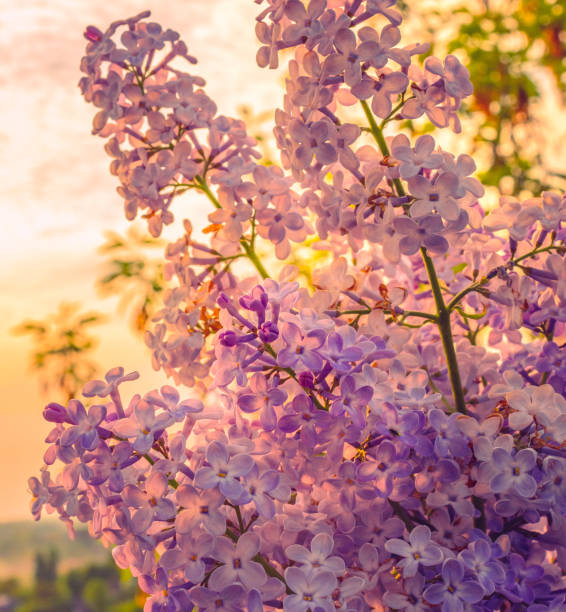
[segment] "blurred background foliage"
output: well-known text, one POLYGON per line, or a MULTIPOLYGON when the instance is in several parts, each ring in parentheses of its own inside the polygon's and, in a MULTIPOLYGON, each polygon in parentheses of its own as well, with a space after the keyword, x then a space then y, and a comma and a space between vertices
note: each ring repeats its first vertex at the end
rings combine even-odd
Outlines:
POLYGON ((129 572, 118 569, 108 550, 92 539, 84 527, 77 527, 75 539, 69 539, 62 522, 48 520, 40 523, 24 522, 0 524, 0 612, 142 612, 144 597, 129 572))
POLYGON ((163 252, 167 241, 149 236, 139 225, 130 225, 124 235, 108 230, 105 235, 106 240, 99 249, 104 258, 104 272, 97 282, 100 293, 104 296, 114 295, 119 297, 119 310, 126 313, 130 320, 132 328, 136 333, 143 333, 159 302, 160 294, 164 290, 163 267, 163 252))
MULTIPOLYGON (((478 164, 478 176, 491 191, 524 198, 535 196, 548 189, 563 190, 566 186, 566 170, 562 169, 561 156, 549 141, 549 126, 557 139, 566 134, 565 116, 566 76, 566 2, 562 0, 401 0, 397 4, 406 17, 404 41, 413 42, 431 42, 430 53, 441 57, 454 52, 468 67, 475 90, 462 109, 462 134, 445 146, 442 133, 435 132, 440 145, 455 151, 471 153, 478 164)), ((38 551, 13 531, 34 558, 34 579, 22 580, 18 574, 0 579, 0 611, 45 612, 135 612, 143 607, 143 598, 132 581, 120 572, 110 559, 93 563, 95 552, 102 550, 98 543, 82 553, 82 567, 59 572, 59 553, 65 545, 55 543, 38 551)), ((37 320, 22 322, 14 331, 32 338, 31 360, 33 371, 39 376, 43 390, 65 401, 77 393, 85 382, 100 372, 93 355, 97 342, 91 328, 103 322, 104 316, 97 312, 81 312, 79 304, 61 304, 58 312, 37 320)), ((104 262, 97 284, 102 296, 118 296, 119 310, 129 319, 132 330, 140 337, 158 307, 162 292, 166 289, 162 264, 163 241, 150 238, 140 227, 132 226, 125 235, 109 231, 100 249, 104 262)), ((269 165, 279 158, 271 134, 272 112, 254 112, 252 105, 240 108, 240 115, 259 144, 265 165, 269 165)), ((288 263, 298 266, 304 284, 312 286, 312 272, 327 260, 323 249, 313 257, 311 251, 298 244, 288 263)), ((431 131, 434 127, 424 120, 415 121, 400 120, 398 126, 414 136, 431 131)), ((0 546, 0 566, 4 563, 2 576, 17 553, 14 547, 0 546)))
POLYGON ((80 312, 80 303, 61 303, 57 312, 46 315, 42 320, 25 320, 12 330, 14 334, 31 336, 32 347, 30 363, 32 371, 37 374, 43 393, 58 395, 62 401, 67 401, 77 394, 84 383, 97 373, 99 366, 92 356, 99 341, 91 330, 92 326, 101 324, 104 320, 104 316, 97 312, 80 312))
MULTIPOLYGON (((473 96, 467 99, 463 111, 463 140, 472 139, 472 153, 480 169, 478 177, 487 186, 495 187, 503 194, 523 197, 536 196, 543 190, 566 188, 566 171, 562 170, 560 161, 555 158, 544 133, 550 127, 562 129, 566 86, 566 3, 562 0, 477 0, 473 2, 437 2, 433 4, 409 0, 401 4, 407 19, 407 27, 419 37, 431 43, 430 54, 441 57, 449 53, 455 53, 468 68, 474 88, 473 96), (549 98, 554 102, 554 119, 548 116, 549 98)), ((431 124, 405 121, 402 126, 416 134, 432 130, 431 124)))

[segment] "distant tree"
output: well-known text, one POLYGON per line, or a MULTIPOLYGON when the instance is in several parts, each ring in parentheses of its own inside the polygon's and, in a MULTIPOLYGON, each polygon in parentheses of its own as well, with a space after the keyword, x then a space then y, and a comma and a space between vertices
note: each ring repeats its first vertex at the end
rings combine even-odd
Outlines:
POLYGON ((59 390, 65 401, 77 394, 85 382, 93 377, 98 372, 98 365, 91 357, 93 349, 97 346, 97 339, 90 332, 91 327, 101 323, 105 317, 97 312, 80 312, 79 303, 61 303, 56 313, 46 315, 43 320, 25 320, 12 330, 16 335, 31 335, 33 343, 31 366, 39 375, 43 393, 59 390))

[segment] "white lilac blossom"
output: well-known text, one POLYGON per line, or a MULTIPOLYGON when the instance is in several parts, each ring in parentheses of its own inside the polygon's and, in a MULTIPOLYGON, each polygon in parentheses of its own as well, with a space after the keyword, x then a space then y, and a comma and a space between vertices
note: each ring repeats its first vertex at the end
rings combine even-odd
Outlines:
POLYGON ((147 596, 145 611, 259 611, 281 609, 296 612, 395 610, 524 610, 538 612, 563 610, 566 573, 566 289, 566 198, 551 191, 523 202, 505 196, 488 215, 478 203, 483 194, 472 157, 438 149, 431 134, 413 139, 394 131, 395 119, 427 117, 436 127, 460 131, 458 108, 472 90, 467 69, 455 56, 419 60, 427 45, 401 45, 401 15, 394 0, 255 0, 263 5, 256 24, 259 66, 276 67, 283 49, 294 49, 282 107, 276 111, 274 133, 282 163, 265 166, 244 122, 220 115, 201 78, 184 71, 194 60, 177 33, 147 20, 149 12, 111 24, 106 33, 89 25, 80 89, 97 110, 92 131, 104 139, 128 220, 141 214, 154 236, 175 219, 176 196, 188 191, 206 196, 212 206, 203 238, 196 238, 189 220, 165 252, 163 304, 145 335, 154 367, 171 377, 171 384, 123 400, 121 385, 138 377, 118 367, 84 386, 81 398, 46 405, 43 417, 52 424, 40 477, 29 478, 33 517, 56 512, 72 534, 77 520, 111 549, 116 564, 131 571, 147 596), (297 244, 317 255, 315 270, 291 264, 304 256, 297 244), (270 278, 271 261, 262 252, 283 260, 278 276, 270 278))

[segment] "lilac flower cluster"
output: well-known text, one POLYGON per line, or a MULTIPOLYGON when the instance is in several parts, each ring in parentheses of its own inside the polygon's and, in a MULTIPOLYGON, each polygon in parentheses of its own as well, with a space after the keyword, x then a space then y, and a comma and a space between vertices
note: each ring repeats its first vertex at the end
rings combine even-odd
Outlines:
POLYGON ((452 55, 415 64, 426 45, 399 46, 401 16, 392 0, 267 0, 256 26, 259 66, 276 67, 280 51, 294 48, 282 109, 276 110, 274 134, 281 153, 281 167, 264 165, 242 122, 220 116, 201 79, 180 71, 176 58, 194 62, 177 34, 145 20, 147 13, 111 25, 106 33, 89 26, 80 90, 98 108, 93 131, 106 138, 128 219, 142 211, 154 236, 171 220, 174 197, 190 189, 204 193, 213 205, 207 242, 194 239, 190 221, 184 220, 184 235, 166 249, 169 290, 146 338, 156 369, 162 368, 176 383, 123 401, 118 386, 137 377, 116 367, 83 388, 84 399, 46 406, 43 416, 53 424, 40 478, 30 478, 33 515, 56 511, 72 532, 76 519, 111 548, 118 567, 130 569, 147 595, 146 611, 283 609, 292 612, 395 610, 566 611, 566 332, 565 197, 549 192, 523 202, 504 197, 494 211, 485 215, 478 201, 483 193, 471 157, 440 150, 430 134, 411 141, 405 134, 387 134, 394 119, 426 116, 437 127, 461 130, 456 111, 472 90, 467 69, 452 55), (298 267, 289 264, 273 279, 255 250, 262 239, 282 261, 313 232, 305 246, 332 256, 312 272, 311 286, 300 285, 298 267), (344 120, 355 104, 365 121, 344 120))

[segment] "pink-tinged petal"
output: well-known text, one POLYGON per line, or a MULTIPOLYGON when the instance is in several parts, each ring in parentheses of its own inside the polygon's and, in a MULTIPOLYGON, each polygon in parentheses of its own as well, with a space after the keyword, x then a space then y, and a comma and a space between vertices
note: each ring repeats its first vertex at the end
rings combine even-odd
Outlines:
POLYGON ((220 492, 227 498, 234 503, 239 503, 240 499, 244 493, 244 487, 239 481, 231 479, 224 479, 220 478, 217 482, 218 482, 220 492))
POLYGON ((284 240, 275 245, 275 251, 276 257, 280 260, 284 260, 288 258, 290 253, 290 244, 288 240, 284 240))
POLYGON ((127 485, 122 492, 122 497, 127 504, 132 507, 137 508, 144 506, 146 501, 146 497, 144 493, 137 487, 133 485, 127 485))
POLYGON ((460 208, 456 201, 452 198, 447 198, 437 203, 437 208, 442 217, 447 220, 452 221, 457 220, 460 214, 460 208))
POLYGON ((392 539, 385 542, 385 548, 388 552, 404 557, 410 557, 412 553, 412 549, 410 545, 406 542, 402 540, 398 539, 392 539))
POLYGON ((289 229, 295 231, 302 229, 305 223, 303 218, 297 213, 290 212, 285 217, 285 226, 289 229))
POLYGON ((100 380, 94 380, 86 383, 82 391, 83 396, 87 397, 91 397, 99 395, 102 392, 107 389, 107 385, 104 381, 100 380))
POLYGON ((115 562, 117 566, 121 569, 129 569, 131 560, 128 550, 126 549, 126 545, 119 545, 112 549, 112 555, 115 562))
POLYGON ((137 404, 134 409, 137 420, 141 429, 143 430, 145 429, 150 430, 153 424, 155 412, 153 406, 144 400, 140 400, 137 404))
POLYGON ((245 559, 250 559, 254 557, 259 551, 260 547, 260 538, 256 534, 250 533, 245 533, 240 537, 236 546, 236 553, 240 558, 245 559))
POLYGON ((409 537, 410 542, 413 547, 418 547, 425 546, 430 540, 431 536, 431 532, 428 527, 423 525, 419 525, 412 530, 409 537))
POLYGON ((195 413, 202 412, 204 408, 203 404, 200 400, 192 399, 187 399, 178 404, 178 409, 182 409, 185 413, 195 413))
POLYGON ((495 415, 489 417, 482 422, 481 426, 481 430, 483 434, 489 437, 495 436, 499 431, 502 425, 503 420, 501 415, 495 415))
POLYGON ((61 481, 64 487, 68 491, 72 491, 76 488, 78 484, 79 474, 78 470, 69 467, 64 470, 61 476, 61 481))
POLYGON ((226 521, 224 517, 218 512, 213 512, 205 517, 203 521, 203 525, 210 534, 218 536, 224 534, 226 529, 226 521))
POLYGON ((336 47, 340 52, 346 56, 353 52, 356 47, 356 39, 355 35, 351 30, 346 28, 341 28, 335 37, 335 43, 336 47))
POLYGON ((402 112, 403 117, 411 119, 415 119, 423 115, 424 109, 419 101, 415 99, 409 99, 403 107, 402 112))
POLYGON ((458 177, 454 174, 450 172, 445 172, 447 173, 442 174, 439 178, 435 183, 435 187, 441 194, 446 195, 453 195, 455 194, 459 184, 458 177))
POLYGON ((94 405, 90 407, 87 418, 89 423, 93 426, 97 426, 106 416, 106 407, 102 405, 94 405))
POLYGON ((216 559, 224 563, 230 563, 235 557, 235 547, 232 541, 225 537, 221 537, 216 540, 214 547, 214 555, 216 559))
POLYGON ((430 135, 426 134, 421 136, 416 140, 415 147, 415 153, 420 157, 428 157, 432 152, 434 150, 435 144, 434 138, 430 135))
POLYGON ((441 62, 436 56, 431 56, 426 59, 425 64, 425 69, 434 74, 438 76, 443 76, 444 70, 441 62))
POLYGON ((191 532, 198 523, 200 519, 199 515, 195 513, 194 508, 189 510, 182 510, 177 516, 175 521, 175 525, 176 531, 180 534, 187 534, 191 532))
POLYGON ((165 399, 168 402, 175 405, 179 402, 179 394, 174 387, 167 385, 163 385, 160 390, 162 395, 165 399))
POLYGON ((311 550, 313 554, 315 554, 326 557, 329 556, 333 549, 334 543, 332 538, 328 534, 324 533, 316 534, 311 543, 311 550))
POLYGON ((166 492, 168 488, 168 481, 166 477, 162 474, 158 472, 153 472, 146 481, 145 485, 147 493, 152 496, 158 498, 162 497, 166 492))
POLYGON ((506 472, 500 472, 491 479, 489 485, 492 491, 496 493, 502 493, 507 491, 511 485, 509 474, 506 472))
POLYGON ((247 413, 252 413, 260 409, 265 405, 265 401, 261 396, 248 394, 240 396, 238 400, 238 405, 240 409, 247 413))
POLYGON ((250 562, 245 563, 245 571, 238 575, 247 588, 254 588, 262 586, 267 580, 267 575, 263 567, 257 562, 250 561, 250 562))
POLYGON ((206 458, 209 463, 215 468, 219 466, 227 464, 229 459, 229 455, 227 450, 225 446, 218 442, 214 441, 209 444, 206 453, 206 458))
POLYGON ((424 199, 415 201, 411 206, 410 211, 411 216, 415 218, 419 218, 428 214, 432 212, 434 207, 432 203, 424 199))
POLYGON ((441 109, 437 107, 430 107, 430 106, 425 109, 425 111, 430 121, 436 126, 442 128, 447 127, 448 123, 448 119, 446 113, 441 109))
POLYGON ((340 576, 344 574, 345 568, 345 563, 343 559, 337 556, 332 556, 334 557, 327 558, 324 563, 325 564, 325 568, 333 572, 335 575, 340 576))
POLYGON ((61 436, 60 441, 61 446, 65 447, 70 446, 76 442, 79 437, 80 433, 77 427, 70 427, 65 430, 61 436))
POLYGON ((446 581, 448 581, 452 584, 456 585, 460 583, 464 575, 464 567, 461 563, 454 559, 448 559, 444 564, 442 570, 442 574, 446 581))
POLYGON ((310 553, 307 548, 301 545, 295 544, 289 546, 285 549, 285 553, 288 559, 302 563, 306 563, 310 558, 310 553))
POLYGON ((178 504, 186 508, 193 505, 198 500, 199 496, 198 492, 192 486, 188 485, 181 485, 177 490, 175 494, 176 499, 178 504))
POLYGON ((516 412, 509 415, 509 423, 510 427, 514 430, 521 430, 531 424, 534 418, 529 414, 525 412, 516 412))
POLYGON ((302 339, 302 335, 299 329, 295 324, 291 323, 283 323, 281 327, 281 335, 287 344, 291 346, 294 346, 300 343, 302 339))
POLYGON ((134 512, 132 516, 131 521, 134 532, 139 534, 145 532, 153 522, 153 510, 146 508, 142 508, 134 512))
POLYGON ((170 570, 175 569, 182 566, 186 561, 186 554, 178 549, 169 549, 164 552, 159 559, 159 565, 165 569, 170 570))
POLYGON ((408 184, 410 193, 417 198, 428 198, 428 197, 432 190, 432 186, 430 182, 425 177, 418 175, 408 180, 408 184))
POLYGON ((154 438, 153 433, 139 435, 134 442, 133 445, 134 450, 141 454, 147 453, 151 448, 153 444, 154 438))
POLYGON ((381 118, 387 117, 391 111, 392 107, 392 103, 388 96, 380 93, 380 94, 374 96, 372 102, 371 107, 375 115, 381 118))
POLYGON ((360 44, 357 49, 356 52, 360 59, 364 61, 370 59, 379 53, 380 49, 379 45, 373 41, 365 41, 360 44))
POLYGON ((278 223, 279 224, 274 224, 269 227, 268 236, 267 236, 269 240, 276 244, 280 242, 284 239, 286 234, 284 226, 278 223))
POLYGON ((334 163, 337 159, 337 152, 331 144, 327 143, 323 143, 318 146, 316 151, 316 155, 317 161, 323 164, 329 164, 334 163))
POLYGON ((288 584, 289 588, 297 593, 303 593, 307 587, 307 582, 305 574, 299 568, 295 567, 290 567, 285 570, 284 576, 287 584, 288 584))
POLYGON ((196 472, 194 480, 195 485, 200 488, 204 489, 208 489, 216 487, 218 483, 219 478, 215 469, 206 466, 201 468, 196 472))
POLYGON ((380 41, 383 45, 389 48, 394 46, 398 44, 401 39, 401 35, 400 30, 396 27, 392 25, 388 25, 383 28, 381 35, 380 41))
POLYGON ((209 581, 209 587, 214 590, 220 591, 234 583, 237 577, 237 573, 231 564, 227 564, 219 567, 211 574, 209 581))
POLYGON ((400 72, 393 72, 388 75, 385 81, 385 85, 388 92, 395 93, 399 93, 406 89, 408 85, 409 81, 406 75, 400 72))
POLYGON ((323 120, 317 121, 311 125, 310 130, 310 137, 314 138, 317 141, 323 141, 327 139, 329 134, 329 128, 332 124, 328 120, 323 120))
POLYGON ((233 457, 230 461, 229 465, 229 469, 230 475, 234 477, 243 476, 247 474, 253 467, 255 463, 252 457, 244 454, 240 454, 233 457))
POLYGON ((291 20, 296 22, 300 22, 306 20, 307 14, 305 9, 302 3, 296 0, 292 0, 286 3, 284 12, 287 17, 291 20))
POLYGON ((337 583, 336 577, 330 572, 322 571, 315 574, 311 581, 311 587, 314 593, 319 597, 329 596, 336 587, 337 583))
POLYGON ((523 474, 521 477, 514 480, 514 488, 517 493, 523 497, 530 498, 534 496, 536 492, 537 488, 537 484, 534 478, 527 474, 523 474))
POLYGON ((522 469, 527 471, 532 469, 536 466, 537 460, 537 454, 535 450, 531 448, 527 448, 519 450, 519 451, 515 457, 515 461, 520 464, 522 469))

